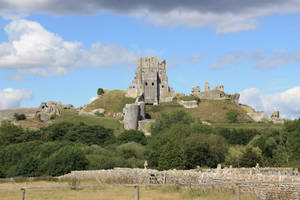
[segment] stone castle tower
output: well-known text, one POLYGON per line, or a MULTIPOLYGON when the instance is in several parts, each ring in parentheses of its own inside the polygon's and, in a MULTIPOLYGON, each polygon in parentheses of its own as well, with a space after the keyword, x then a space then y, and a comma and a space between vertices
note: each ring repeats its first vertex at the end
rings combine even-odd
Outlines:
POLYGON ((168 82, 168 78, 166 72, 166 60, 159 62, 158 57, 139 57, 137 63, 137 68, 136 73, 131 85, 128 89, 127 96, 134 98, 141 97, 146 104, 157 104, 160 102, 165 102, 172 101, 174 91, 169 87, 168 82))

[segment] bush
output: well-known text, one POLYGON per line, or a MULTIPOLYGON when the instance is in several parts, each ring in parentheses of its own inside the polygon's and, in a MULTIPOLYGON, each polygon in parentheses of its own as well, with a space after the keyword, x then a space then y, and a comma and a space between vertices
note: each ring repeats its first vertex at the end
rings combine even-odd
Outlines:
POLYGON ((263 166, 264 165, 263 158, 261 152, 261 150, 257 147, 247 146, 244 153, 243 154, 241 158, 241 162, 240 163, 242 167, 255 167, 257 163, 261 165, 259 166, 263 166))
POLYGON ((103 88, 98 88, 97 93, 97 95, 103 95, 104 93, 104 92, 103 88))
POLYGON ((143 132, 134 130, 125 130, 122 134, 118 136, 117 141, 120 143, 118 144, 122 144, 130 142, 134 142, 144 145, 146 144, 146 138, 143 132))
POLYGON ((5 176, 4 172, 0 169, 0 178, 5 178, 5 176))
POLYGON ((227 119, 232 123, 237 122, 237 118, 238 114, 234 111, 231 111, 227 112, 227 119))
POLYGON ((101 113, 98 111, 97 110, 94 114, 99 117, 104 117, 104 113, 103 112, 101 113))
POLYGON ((14 117, 17 121, 24 120, 26 119, 26 115, 22 113, 22 114, 15 113, 14 116, 14 117))
POLYGON ((73 170, 86 170, 88 166, 89 162, 80 148, 76 146, 67 146, 62 148, 57 152, 50 156, 50 157, 45 167, 46 168, 48 169, 48 174, 51 176, 57 176, 69 173, 73 170))
POLYGON ((37 157, 33 156, 29 156, 23 160, 17 165, 16 172, 16 176, 33 177, 42 175, 40 171, 40 168, 41 162, 37 157))

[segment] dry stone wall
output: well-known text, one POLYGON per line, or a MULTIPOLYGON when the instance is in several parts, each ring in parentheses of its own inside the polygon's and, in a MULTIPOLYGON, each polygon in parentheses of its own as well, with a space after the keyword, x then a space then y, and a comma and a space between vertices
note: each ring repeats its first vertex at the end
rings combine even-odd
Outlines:
POLYGON ((238 169, 234 168, 195 170, 177 170, 159 171, 151 169, 142 169, 116 168, 109 170, 78 171, 74 171, 58 178, 61 179, 68 179, 72 178, 81 179, 96 179, 99 183, 138 184, 183 184, 202 185, 205 187, 216 187, 228 189, 235 189, 239 183, 242 192, 249 192, 254 194, 263 199, 272 199, 276 200, 283 199, 299 199, 300 183, 300 177, 298 171, 294 171, 290 168, 240 168, 238 169))
POLYGON ((5 120, 11 120, 15 117, 14 116, 15 113, 20 114, 25 114, 27 118, 28 117, 34 117, 37 111, 39 111, 39 108, 17 108, 19 109, 14 109, 0 110, 0 121, 5 120))

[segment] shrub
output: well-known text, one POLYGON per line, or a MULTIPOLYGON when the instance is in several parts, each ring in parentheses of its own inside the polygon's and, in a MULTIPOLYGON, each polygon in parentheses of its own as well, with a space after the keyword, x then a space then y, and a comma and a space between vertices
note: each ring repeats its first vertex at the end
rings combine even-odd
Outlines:
POLYGON ((98 88, 97 93, 97 95, 103 95, 104 93, 104 92, 103 88, 98 88))
POLYGON ((14 116, 14 117, 17 121, 24 120, 26 119, 26 115, 22 113, 22 114, 15 113, 14 116))
POLYGON ((104 117, 104 113, 101 113, 98 111, 97 110, 94 114, 99 117, 104 117))
POLYGON ((244 153, 243 154, 241 158, 241 162, 240 163, 242 167, 255 167, 258 162, 262 167, 264 163, 261 151, 258 147, 247 146, 244 153))
POLYGON ((5 178, 5 176, 4 172, 0 169, 0 178, 5 178))
POLYGON ((237 116, 238 114, 234 111, 231 111, 227 112, 227 119, 232 123, 237 122, 237 116))
POLYGON ((89 163, 83 152, 79 147, 75 146, 67 146, 62 148, 57 152, 50 156, 48 162, 45 167, 48 169, 48 174, 52 176, 57 176, 65 174, 70 172, 73 170, 86 170, 88 166, 89 163))
POLYGON ((130 142, 134 142, 144 145, 146 144, 146 138, 143 132, 134 130, 125 130, 117 139, 120 144, 122 144, 130 142))
POLYGON ((40 161, 37 157, 33 156, 30 156, 26 158, 19 163, 16 168, 16 174, 17 176, 32 177, 39 176, 41 175, 40 170, 40 161))

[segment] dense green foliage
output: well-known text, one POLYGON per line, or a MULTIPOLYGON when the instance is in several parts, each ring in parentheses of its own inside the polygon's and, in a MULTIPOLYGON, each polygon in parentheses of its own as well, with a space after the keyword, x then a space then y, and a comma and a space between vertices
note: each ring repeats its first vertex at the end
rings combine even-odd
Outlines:
POLYGON ((101 95, 105 93, 104 92, 103 88, 98 88, 97 93, 97 95, 101 95))
POLYGON ((237 122, 237 116, 238 116, 236 112, 232 111, 228 111, 230 112, 227 112, 227 119, 231 122, 233 122, 231 123, 237 122))
POLYGON ((26 115, 22 113, 22 114, 15 113, 14 116, 14 117, 17 121, 24 120, 26 119, 26 115))
POLYGON ((262 166, 290 166, 297 167, 300 159, 300 119, 286 122, 282 129, 225 128, 208 126, 193 118, 182 110, 178 110, 168 114, 160 114, 150 129, 153 136, 146 138, 141 131, 128 130, 124 131, 116 138, 113 130, 99 125, 88 125, 84 123, 76 123, 62 122, 53 124, 35 131, 25 130, 7 121, 3 121, 0 127, 0 177, 25 176, 40 176, 44 175, 57 176, 67 173, 73 170, 96 169, 108 169, 116 167, 143 167, 144 161, 148 161, 148 167, 162 170, 169 169, 192 169, 198 166, 207 167, 216 167, 218 163, 229 166, 238 167, 253 167, 258 163, 262 166))

